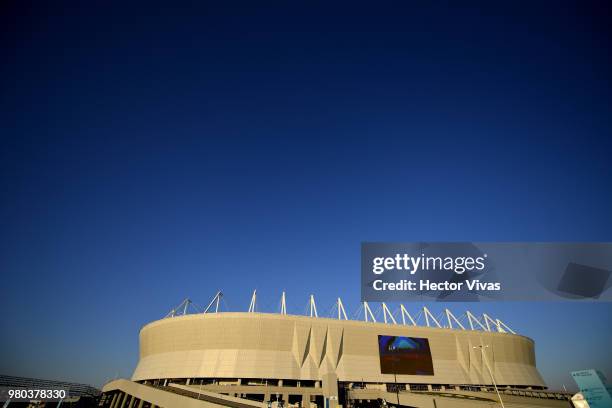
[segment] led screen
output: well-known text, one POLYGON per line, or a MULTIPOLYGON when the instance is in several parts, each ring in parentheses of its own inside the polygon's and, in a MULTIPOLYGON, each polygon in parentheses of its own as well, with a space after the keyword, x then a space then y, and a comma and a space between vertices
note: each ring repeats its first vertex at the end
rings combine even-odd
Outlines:
POLYGON ((397 336, 386 336, 378 335, 380 363, 382 374, 432 375, 434 376, 432 358, 428 340, 429 339, 397 336))

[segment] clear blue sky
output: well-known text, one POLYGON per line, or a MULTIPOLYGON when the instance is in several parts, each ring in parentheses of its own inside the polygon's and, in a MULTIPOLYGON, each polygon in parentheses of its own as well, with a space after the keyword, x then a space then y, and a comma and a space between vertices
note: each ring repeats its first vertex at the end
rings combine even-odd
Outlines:
MULTIPOLYGON (((440 3, 327 3, 231 4, 231 8, 155 6, 88 8, 80 4, 28 5, 11 1, 0 8, 0 45, 2 49, 0 108, 1 130, 0 271, 2 278, 0 333, 0 373, 80 381, 99 385, 113 376, 130 376, 137 360, 137 332, 143 324, 160 317, 186 296, 203 305, 220 287, 231 310, 246 310, 252 288, 260 289, 263 309, 274 310, 283 288, 289 293, 289 312, 303 312, 309 293, 315 293, 323 310, 340 294, 353 311, 359 301, 359 249, 361 241, 493 240, 514 241, 611 241, 612 235, 611 13, 609 4, 584 2, 491 5, 489 1, 451 8, 440 3)), ((612 377, 612 304, 505 303, 469 306, 476 311, 486 310, 537 341, 538 366, 552 388, 573 384, 568 371, 598 367, 612 377)))

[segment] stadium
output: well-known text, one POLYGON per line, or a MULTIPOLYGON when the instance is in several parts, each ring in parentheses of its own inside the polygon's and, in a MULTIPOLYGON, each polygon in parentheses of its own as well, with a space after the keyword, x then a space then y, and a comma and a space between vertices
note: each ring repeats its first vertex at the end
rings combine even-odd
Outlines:
POLYGON ((549 391, 536 367, 535 344, 530 338, 517 334, 505 323, 486 314, 478 317, 468 311, 459 317, 447 309, 436 317, 426 306, 413 316, 403 304, 394 312, 385 302, 376 307, 363 302, 358 312, 359 319, 349 319, 341 299, 337 299, 330 317, 319 317, 314 296, 310 295, 306 315, 287 315, 285 292, 281 297, 278 313, 257 313, 257 295, 254 291, 248 312, 227 312, 219 310, 222 293, 218 292, 206 308, 197 308, 188 298, 162 319, 147 324, 140 331, 140 352, 139 361, 131 379, 114 380, 104 386, 101 407, 215 407, 226 406, 239 408, 281 406, 318 408, 403 406, 408 407, 569 407, 571 394, 549 391))

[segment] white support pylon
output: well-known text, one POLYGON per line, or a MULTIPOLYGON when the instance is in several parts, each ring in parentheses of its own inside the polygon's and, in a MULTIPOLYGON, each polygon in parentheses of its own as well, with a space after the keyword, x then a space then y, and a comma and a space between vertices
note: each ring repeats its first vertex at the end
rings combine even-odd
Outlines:
POLYGON ((461 323, 450 310, 446 308, 445 310, 447 319, 448 321, 449 328, 453 329, 451 317, 454 320, 458 326, 463 330, 465 330, 465 328, 461 323))
POLYGON ((485 313, 483 313, 483 318, 485 322, 486 328, 487 326, 487 331, 491 331, 491 328, 490 323, 492 323, 497 329, 497 331, 500 331, 500 328, 497 322, 488 315, 485 313))
POLYGON ((204 310, 203 313, 207 313, 209 311, 213 304, 215 304, 215 313, 217 313, 219 308, 219 304, 220 300, 223 295, 221 291, 218 291, 215 295, 211 301, 204 310))
POLYGON ((337 298, 338 316, 338 320, 341 320, 341 316, 345 317, 344 318, 344 320, 348 320, 343 304, 340 297, 337 298))
POLYGON ((376 320, 367 302, 365 301, 363 302, 364 308, 365 321, 368 322, 368 313, 374 323, 376 320))
POLYGON ((479 319, 468 310, 466 313, 470 327, 471 330, 475 330, 473 323, 475 321, 480 327, 483 331, 487 331, 486 327, 481 323, 479 319))
POLYGON ((500 319, 496 319, 496 320, 498 324, 498 330, 501 332, 508 332, 508 331, 513 334, 517 334, 515 332, 502 321, 500 319))
POLYGON ((254 313, 256 308, 256 288, 253 292, 251 300, 248 311, 250 313, 254 313))
POLYGON ((395 324, 397 324, 397 323, 393 315, 387 306, 385 302, 382 302, 383 314, 384 319, 384 323, 388 323, 387 319, 387 315, 389 316, 391 321, 395 324))
POLYGON ((429 318, 431 318, 438 328, 442 328, 441 324, 439 322, 433 315, 426 306, 423 306, 423 310, 427 326, 427 327, 431 327, 429 322, 429 318))
POLYGON ((403 325, 406 325, 406 318, 407 316, 413 326, 417 326, 416 322, 407 310, 403 304, 400 304, 400 306, 402 318, 403 325))
POLYGON ((281 308, 280 313, 281 315, 285 315, 287 314, 286 309, 286 296, 285 291, 282 292, 281 301, 281 308))
POLYGON ((314 317, 318 318, 318 315, 316 307, 315 299, 313 294, 311 294, 310 297, 310 317, 314 317))

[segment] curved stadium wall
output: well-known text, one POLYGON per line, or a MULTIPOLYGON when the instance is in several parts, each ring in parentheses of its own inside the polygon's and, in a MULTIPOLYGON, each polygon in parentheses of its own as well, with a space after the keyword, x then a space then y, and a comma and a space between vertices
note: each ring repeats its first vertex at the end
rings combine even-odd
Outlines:
POLYGON ((265 313, 236 313, 224 312, 185 315, 158 320, 144 326, 140 333, 140 359, 131 380, 138 381, 168 379, 254 379, 320 381, 325 375, 334 374, 339 381, 347 382, 469 385, 490 384, 491 379, 487 363, 500 386, 546 388, 545 384, 535 365, 534 341, 524 336, 508 333, 425 327, 265 313), (410 375, 385 371, 382 366, 379 336, 397 336, 427 340, 431 356, 433 374, 420 374, 410 375))

